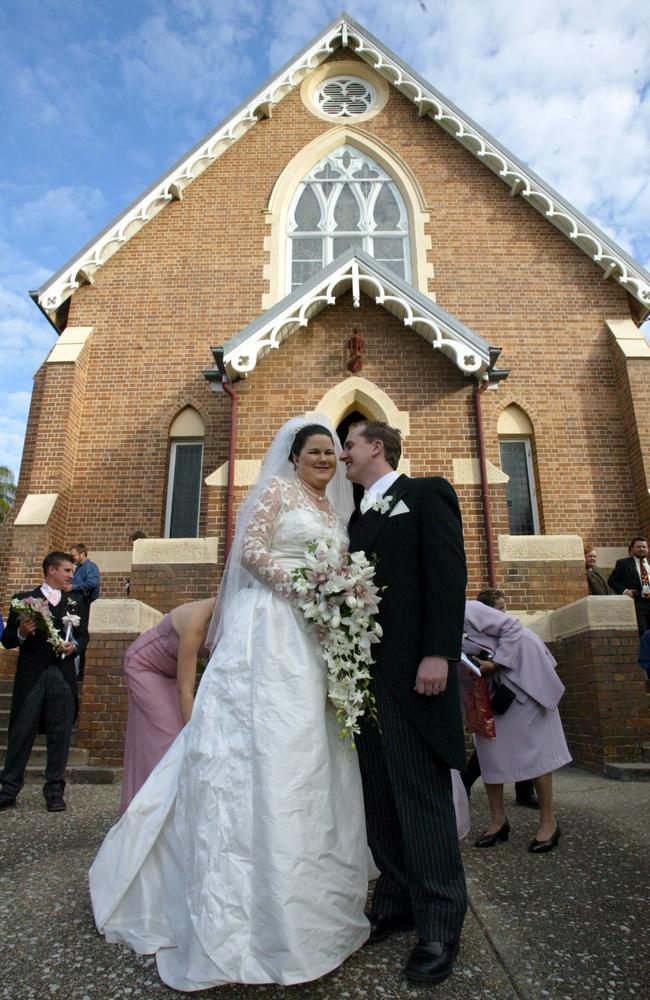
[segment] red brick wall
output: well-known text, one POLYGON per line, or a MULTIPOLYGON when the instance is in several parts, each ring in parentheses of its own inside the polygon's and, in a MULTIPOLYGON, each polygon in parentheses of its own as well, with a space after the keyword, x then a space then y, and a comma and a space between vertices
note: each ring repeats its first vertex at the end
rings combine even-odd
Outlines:
POLYGON ((88 764, 93 765, 122 766, 128 706, 128 697, 123 671, 123 662, 126 649, 137 638, 137 634, 106 633, 90 643, 87 650, 85 664, 85 678, 82 688, 77 741, 77 746, 88 749, 88 764))
POLYGON ((500 588, 505 591, 509 605, 513 608, 535 611, 557 608, 586 596, 588 592, 585 576, 584 564, 571 561, 558 560, 546 562, 542 561, 510 562, 498 564, 499 582, 500 588))
POLYGON ((218 576, 217 567, 213 564, 163 564, 154 566, 134 564, 131 571, 130 598, 138 600, 164 613, 185 602, 203 599, 213 596, 216 592, 218 576))
MULTIPOLYGON (((625 358, 618 345, 612 344, 613 367, 619 390, 619 414, 625 431, 629 458, 629 478, 634 487, 636 499, 637 526, 629 535, 639 532, 650 536, 650 414, 648 404, 648 386, 650 375, 650 367, 645 359, 625 358)), ((627 535, 623 541, 629 540, 627 535)))
POLYGON ((641 760, 641 743, 650 739, 650 712, 643 674, 636 661, 638 650, 638 636, 635 631, 604 630, 583 633, 547 644, 558 663, 557 671, 567 690, 559 706, 568 744, 576 764, 595 771, 601 771, 604 762, 641 760))

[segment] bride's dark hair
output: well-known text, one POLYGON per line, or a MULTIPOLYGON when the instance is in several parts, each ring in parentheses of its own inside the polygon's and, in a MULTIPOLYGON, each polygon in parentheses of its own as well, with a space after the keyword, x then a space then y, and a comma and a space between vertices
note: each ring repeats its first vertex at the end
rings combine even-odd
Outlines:
POLYGON ((289 461, 293 461, 294 457, 299 457, 309 437, 316 435, 325 435, 334 443, 331 431, 323 425, 315 423, 308 424, 298 430, 293 440, 288 458, 289 461))

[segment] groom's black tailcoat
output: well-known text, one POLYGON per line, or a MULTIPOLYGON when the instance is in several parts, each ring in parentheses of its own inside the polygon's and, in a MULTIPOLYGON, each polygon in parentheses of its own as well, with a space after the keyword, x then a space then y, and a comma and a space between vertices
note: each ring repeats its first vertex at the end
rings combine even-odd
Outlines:
POLYGON ((372 903, 373 919, 412 918, 420 938, 451 944, 459 939, 467 902, 453 802, 450 767, 465 768, 465 750, 455 662, 460 657, 464 618, 466 574, 461 517, 455 493, 447 481, 441 478, 411 479, 401 475, 385 493, 390 510, 353 514, 349 527, 351 551, 361 550, 376 561, 375 582, 383 589, 378 617, 383 629, 382 641, 373 648, 372 689, 377 701, 379 728, 369 721, 363 722, 357 742, 363 785, 369 843, 381 875, 375 887, 372 903), (450 662, 446 691, 438 695, 419 695, 415 690, 417 669, 424 656, 442 656, 450 662))
POLYGON ((406 714, 426 740, 449 765, 460 770, 465 767, 465 748, 455 663, 460 657, 464 618, 466 570, 461 517, 455 492, 448 482, 441 478, 411 479, 402 475, 387 491, 392 511, 401 500, 409 511, 394 515, 370 510, 364 515, 353 513, 349 529, 351 551, 362 550, 376 561, 375 583, 383 589, 378 619, 384 632, 381 643, 373 648, 375 663, 373 670, 388 686, 406 714), (446 691, 441 695, 423 696, 414 691, 417 669, 423 656, 444 656, 451 661, 446 691))

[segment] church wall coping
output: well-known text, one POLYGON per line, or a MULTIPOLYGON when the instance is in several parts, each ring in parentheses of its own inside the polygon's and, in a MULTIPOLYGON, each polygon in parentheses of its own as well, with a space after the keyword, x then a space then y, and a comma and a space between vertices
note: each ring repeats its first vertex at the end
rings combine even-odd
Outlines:
POLYGON ((219 547, 219 538, 215 536, 203 538, 177 538, 139 539, 134 542, 132 562, 132 566, 141 565, 188 564, 216 564, 220 562, 219 547))
POLYGON ((58 493, 51 493, 31 494, 31 493, 26 496, 14 521, 14 526, 41 526, 47 524, 53 511, 58 498, 58 493))
POLYGON ((499 535, 499 559, 503 562, 560 561, 576 561, 584 562, 584 550, 582 537, 576 535, 499 535))
POLYGON ((92 636, 96 637, 103 633, 114 634, 118 633, 141 634, 149 629, 159 622, 163 616, 160 612, 138 600, 126 599, 104 599, 100 598, 92 603, 90 611, 89 630, 92 636))

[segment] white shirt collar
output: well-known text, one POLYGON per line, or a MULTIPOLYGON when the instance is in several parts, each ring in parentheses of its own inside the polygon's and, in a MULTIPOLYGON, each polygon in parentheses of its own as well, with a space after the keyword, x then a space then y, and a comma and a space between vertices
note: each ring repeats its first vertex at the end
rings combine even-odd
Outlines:
POLYGON ((385 493, 401 475, 398 471, 391 470, 366 489, 365 495, 371 494, 374 496, 379 496, 385 493))

